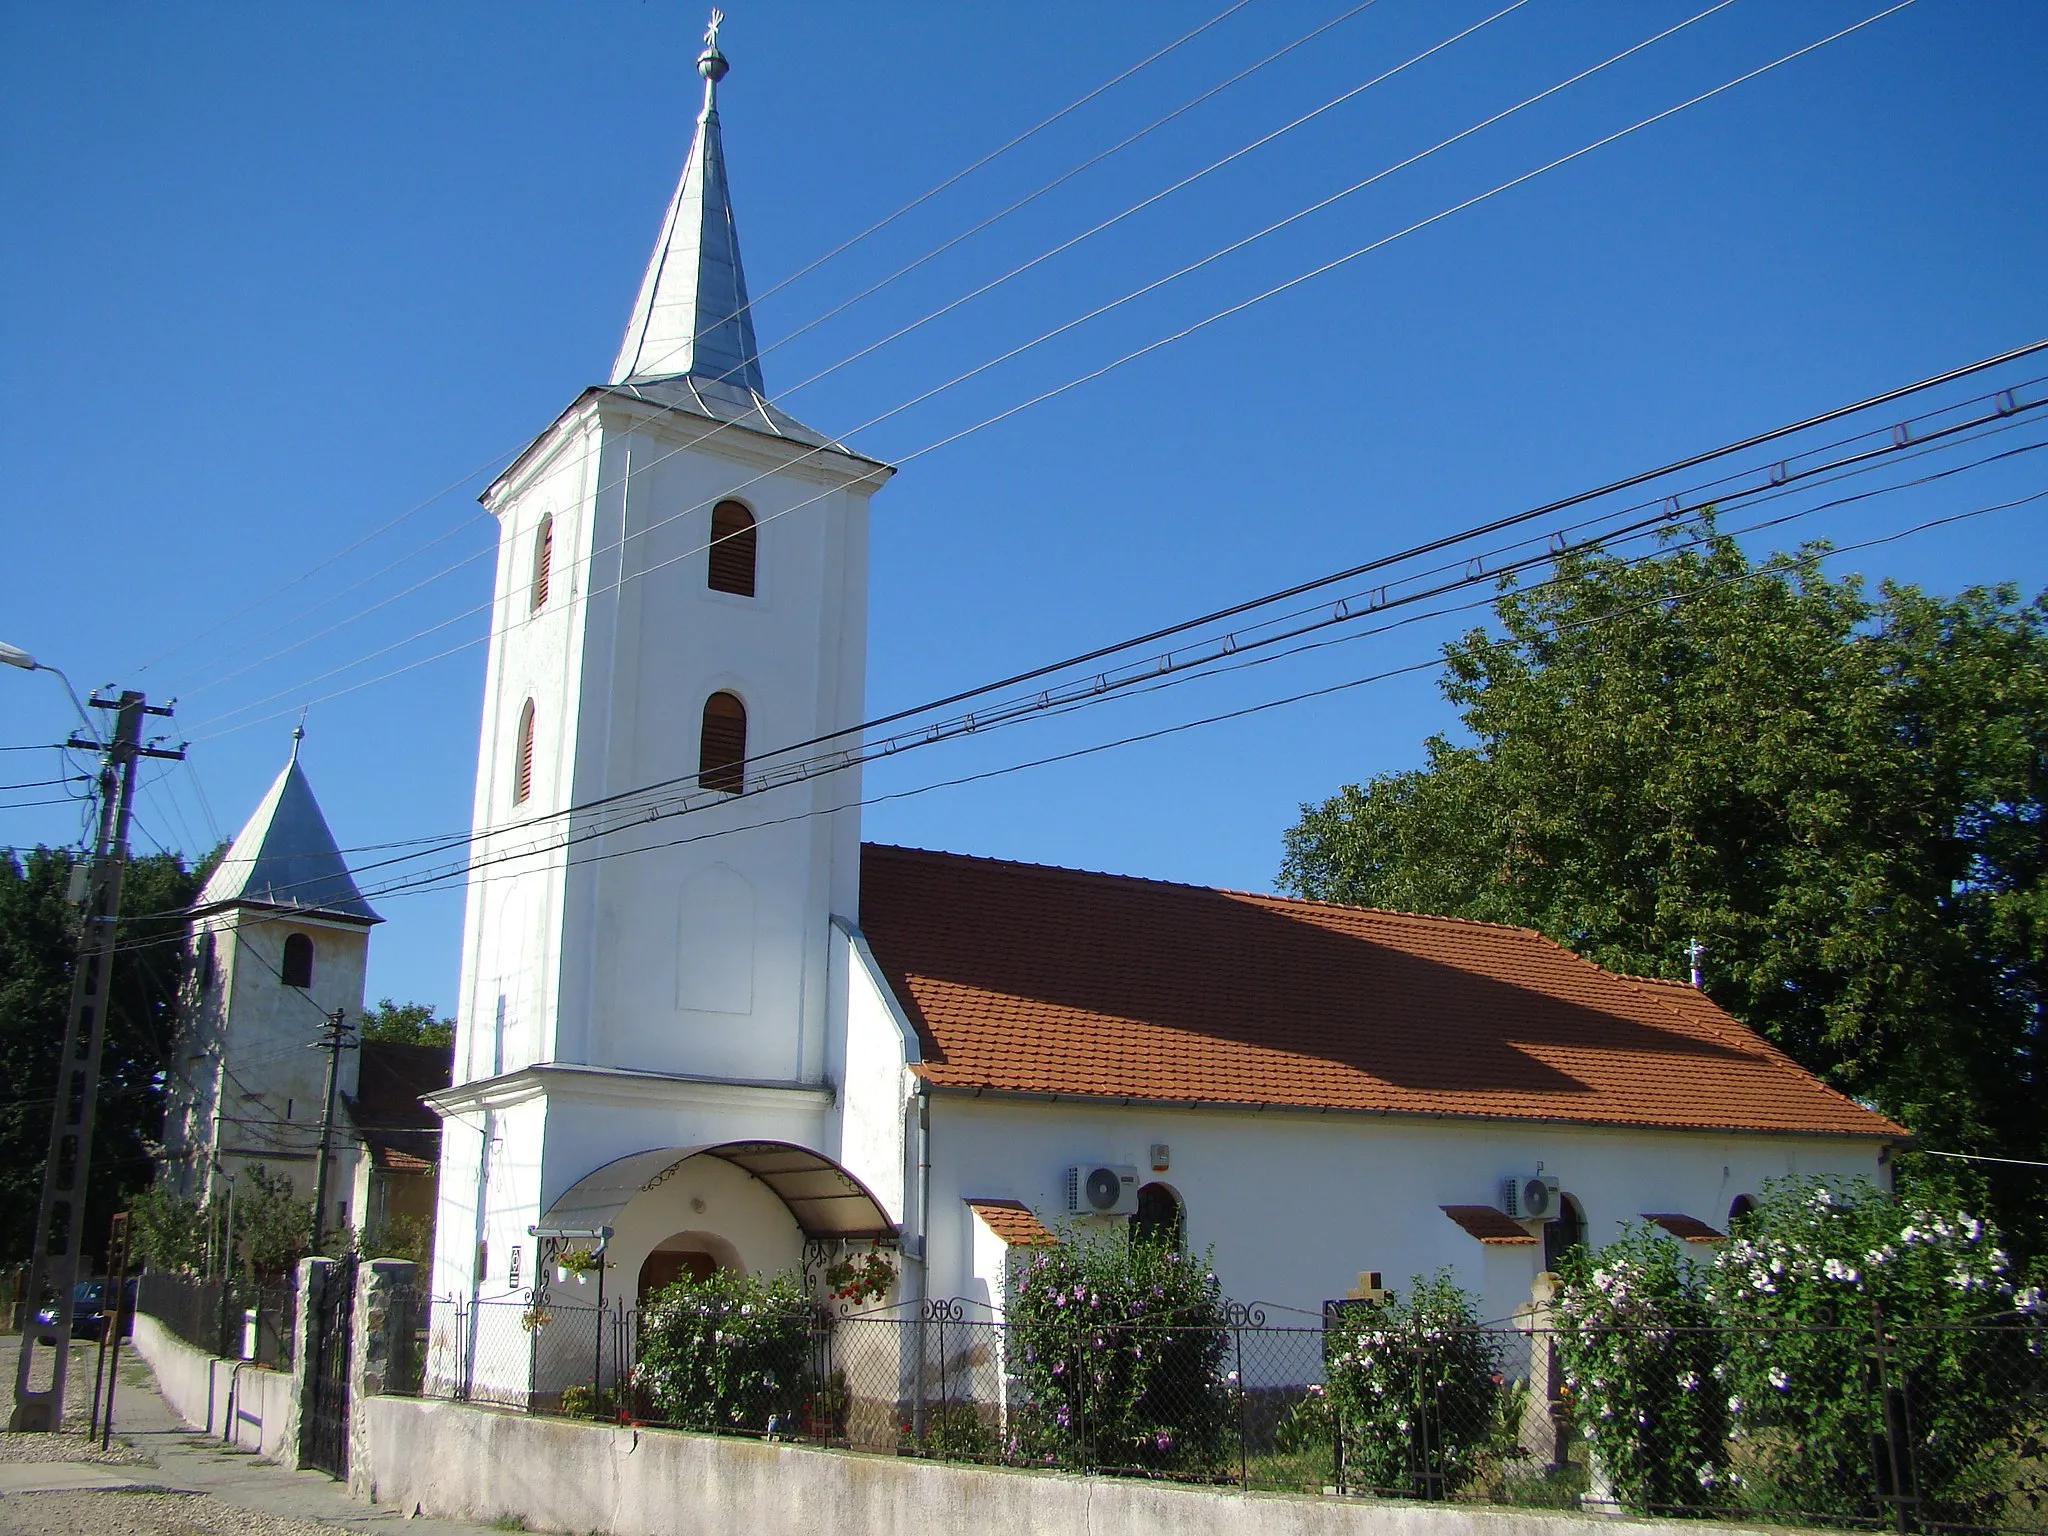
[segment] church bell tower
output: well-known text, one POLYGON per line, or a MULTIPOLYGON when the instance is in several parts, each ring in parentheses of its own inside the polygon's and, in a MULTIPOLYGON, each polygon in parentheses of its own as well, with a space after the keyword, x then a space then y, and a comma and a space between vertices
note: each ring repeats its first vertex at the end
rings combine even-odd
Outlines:
MULTIPOLYGON (((703 93, 692 146, 663 221, 608 382, 588 388, 482 495, 501 528, 473 816, 455 1085, 504 1084, 499 1100, 545 1106, 532 1129, 543 1147, 570 1140, 583 1167, 616 1126, 623 1102, 672 1120, 717 1086, 818 1094, 827 1061, 827 955, 833 917, 856 912, 859 770, 807 776, 791 771, 842 744, 863 716, 868 498, 892 471, 802 426, 767 399, 726 174, 717 92, 728 71, 714 23, 698 65, 703 93)), ((554 1174, 540 1166, 538 1196, 552 1192, 554 1174)))

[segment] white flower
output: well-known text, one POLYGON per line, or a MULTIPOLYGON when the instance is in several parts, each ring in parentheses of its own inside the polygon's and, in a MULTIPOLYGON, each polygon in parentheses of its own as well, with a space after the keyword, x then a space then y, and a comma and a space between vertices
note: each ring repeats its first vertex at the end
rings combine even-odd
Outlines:
POLYGON ((1854 1284, 1860 1278, 1858 1272, 1852 1267, 1831 1256, 1825 1263, 1824 1272, 1829 1279, 1854 1284))
POLYGON ((1781 1369, 1774 1367, 1769 1370, 1767 1378, 1773 1387, 1781 1391, 1788 1391, 1790 1387, 1790 1377, 1781 1369))
POLYGON ((1696 1372, 1688 1371, 1679 1376, 1678 1383, 1682 1390, 1689 1393, 1698 1391, 1700 1384, 1700 1379, 1696 1372))

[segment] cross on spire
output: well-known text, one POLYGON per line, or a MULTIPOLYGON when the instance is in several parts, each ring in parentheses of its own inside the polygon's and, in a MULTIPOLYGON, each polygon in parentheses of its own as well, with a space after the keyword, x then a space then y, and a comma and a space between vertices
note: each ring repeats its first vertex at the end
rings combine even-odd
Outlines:
POLYGON ((652 255, 610 381, 615 384, 688 376, 727 383, 765 394, 727 183, 715 90, 731 66, 716 44, 724 13, 714 10, 704 35, 706 46, 696 63, 706 85, 696 135, 652 255))

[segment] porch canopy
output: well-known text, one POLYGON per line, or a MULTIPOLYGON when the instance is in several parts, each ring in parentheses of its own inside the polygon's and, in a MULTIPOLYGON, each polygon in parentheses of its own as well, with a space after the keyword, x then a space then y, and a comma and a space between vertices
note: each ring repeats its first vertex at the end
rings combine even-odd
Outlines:
POLYGON ((762 1182, 780 1199, 808 1240, 896 1240, 900 1233, 876 1199, 859 1180, 821 1153, 786 1142, 750 1140, 693 1148, 656 1148, 620 1158, 587 1174, 553 1203, 540 1226, 590 1230, 610 1223, 636 1195, 655 1189, 693 1157, 711 1157, 730 1163, 762 1182))

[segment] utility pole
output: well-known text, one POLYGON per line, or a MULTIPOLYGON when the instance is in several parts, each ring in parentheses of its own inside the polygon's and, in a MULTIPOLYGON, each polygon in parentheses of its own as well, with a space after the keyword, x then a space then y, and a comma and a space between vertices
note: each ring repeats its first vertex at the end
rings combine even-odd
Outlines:
MULTIPOLYGON (((82 1246, 85 1191, 88 1181, 116 931, 138 763, 144 758, 183 759, 184 751, 143 745, 140 734, 146 716, 170 716, 170 707, 148 705, 142 693, 125 689, 113 700, 94 695, 91 706, 116 712, 115 730, 104 748, 98 779, 99 819, 94 851, 87 873, 85 905, 57 1080, 48 1153, 31 1253, 10 1431, 55 1432, 61 1429, 76 1286, 82 1246), (37 1350, 49 1350, 46 1388, 31 1385, 40 1375, 37 1350), (49 1324, 38 1320, 45 1293, 53 1299, 49 1324)), ((100 743, 74 735, 67 744, 78 749, 100 749, 100 743)))
POLYGON ((326 1070, 324 1104, 317 1171, 312 1241, 315 1254, 320 1251, 326 1220, 331 1135, 336 1107, 339 1060, 342 1050, 354 1047, 353 1026, 346 1024, 344 1010, 338 1008, 327 1016, 328 1024, 324 1039, 313 1043, 315 1048, 324 1048, 329 1052, 326 1070))

